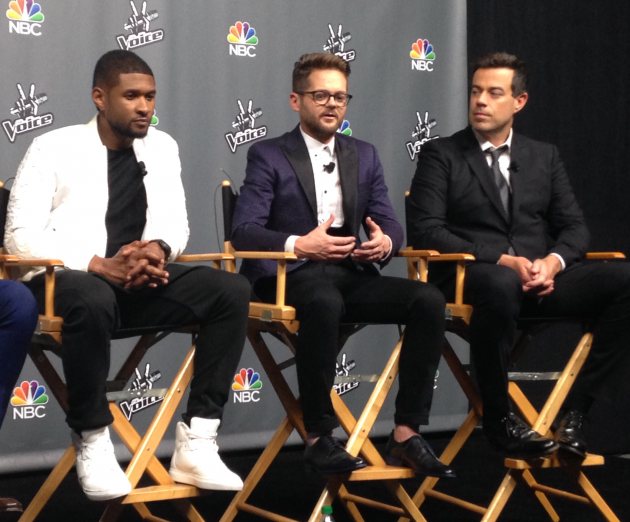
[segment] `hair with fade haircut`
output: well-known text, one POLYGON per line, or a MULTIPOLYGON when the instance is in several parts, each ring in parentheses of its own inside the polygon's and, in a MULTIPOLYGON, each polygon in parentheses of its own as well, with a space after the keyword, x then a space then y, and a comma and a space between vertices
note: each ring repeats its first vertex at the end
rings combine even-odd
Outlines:
POLYGON ((106 53, 100 57, 95 66, 93 78, 93 87, 106 87, 111 88, 118 84, 120 74, 139 73, 154 76, 150 66, 141 58, 136 54, 130 51, 124 50, 113 50, 106 53))
POLYGON ((308 77, 313 70, 332 69, 340 71, 347 79, 350 74, 350 67, 348 63, 338 56, 330 53, 319 52, 317 53, 310 53, 302 55, 294 65, 292 77, 292 86, 293 92, 299 92, 304 90, 307 86, 308 77))
POLYGON ((512 96, 517 96, 527 91, 527 71, 526 64, 516 56, 505 52, 494 52, 482 56, 472 63, 471 69, 473 75, 478 69, 493 68, 507 68, 513 70, 512 89, 512 96))

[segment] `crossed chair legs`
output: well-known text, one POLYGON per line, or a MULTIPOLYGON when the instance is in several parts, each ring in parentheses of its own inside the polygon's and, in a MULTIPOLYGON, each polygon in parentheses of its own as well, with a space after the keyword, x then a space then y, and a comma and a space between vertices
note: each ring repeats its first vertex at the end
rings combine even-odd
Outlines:
MULTIPOLYGON (((506 458, 503 463, 507 470, 491 501, 486 507, 435 489, 440 478, 429 477, 425 479, 413 497, 414 502, 421 507, 427 498, 443 501, 481 515, 483 521, 493 521, 498 519, 519 482, 530 489, 551 520, 556 521, 560 518, 549 497, 553 496, 591 506, 598 511, 607 521, 618 522, 618 518, 583 472, 584 467, 604 464, 603 456, 587 453, 584 459, 568 456, 563 452, 555 452, 543 458, 533 459, 506 458), (534 475, 539 469, 563 468, 580 494, 548 486, 537 481, 534 475)), ((582 338, 562 372, 541 410, 537 411, 517 384, 511 381, 509 385, 510 396, 525 420, 538 433, 551 437, 553 424, 560 408, 588 355, 592 341, 592 334, 586 333, 582 338)), ((439 458, 448 465, 453 461, 477 426, 481 416, 481 401, 472 381, 450 346, 445 344, 443 355, 471 403, 471 410, 439 458)), ((402 516, 401 521, 408 519, 402 516)))

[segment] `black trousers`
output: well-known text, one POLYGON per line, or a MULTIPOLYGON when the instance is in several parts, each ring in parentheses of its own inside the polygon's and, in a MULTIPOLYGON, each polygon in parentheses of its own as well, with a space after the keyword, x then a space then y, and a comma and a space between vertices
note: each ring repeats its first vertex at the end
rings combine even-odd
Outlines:
MULTIPOLYGON (((245 337, 250 290, 247 280, 242 276, 202 266, 194 267, 169 264, 170 282, 167 286, 131 291, 125 290, 95 275, 81 271, 65 270, 57 272, 55 296, 55 313, 63 317, 62 361, 69 394, 68 425, 77 432, 101 427, 110 424, 113 420, 108 408, 105 385, 110 365, 110 343, 112 335, 117 329, 149 326, 199 324, 200 328, 197 340, 193 376, 185 417, 221 418, 232 380, 241 355, 245 337)), ((43 307, 43 279, 39 275, 27 284, 36 296, 39 306, 43 307)))
MULTIPOLYGON (((603 388, 616 377, 615 372, 621 360, 630 355, 630 264, 623 262, 575 264, 556 276, 554 292, 541 299, 524 296, 517 274, 509 268, 494 264, 474 263, 467 267, 464 300, 473 306, 470 328, 470 348, 484 406, 484 417, 496 419, 510 411, 507 388, 507 367, 509 354, 515 338, 518 316, 559 316, 572 317, 594 321, 594 342, 589 356, 564 406, 586 412, 603 388)), ((451 284, 446 284, 441 287, 450 292, 451 284)))
MULTIPOLYGON (((339 347, 339 332, 341 323, 407 324, 401 351, 398 394, 396 400, 395 422, 416 428, 421 424, 427 424, 433 393, 434 377, 439 361, 445 323, 445 301, 440 291, 434 286, 400 278, 380 276, 352 263, 310 262, 288 274, 286 302, 295 307, 300 324, 296 354, 297 376, 306 430, 313 434, 326 434, 338 425, 329 394, 334 382, 336 359, 339 347)), ((265 278, 255 284, 256 294, 266 301, 272 299, 275 292, 275 278, 265 278)), ((381 347, 388 350, 391 346, 381 347)))

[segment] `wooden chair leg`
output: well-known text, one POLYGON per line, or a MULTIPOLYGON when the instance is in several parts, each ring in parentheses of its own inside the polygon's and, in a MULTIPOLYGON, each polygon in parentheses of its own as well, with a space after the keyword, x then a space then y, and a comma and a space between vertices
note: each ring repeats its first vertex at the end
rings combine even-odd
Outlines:
POLYGON ((489 505, 486 512, 482 518, 482 522, 496 521, 507 503, 517 484, 517 481, 513 470, 509 470, 506 474, 489 505))
POLYGON ((74 446, 71 445, 67 448, 58 462, 46 479, 19 519, 20 522, 29 522, 34 521, 48 502, 61 483, 71 470, 75 463, 76 457, 74 446))
POLYGON ((620 522, 620 520, 611 509, 597 490, 588 479, 583 472, 579 472, 577 481, 579 485, 589 499, 591 503, 602 515, 608 522, 620 522))
POLYGON ((286 416, 257 460, 254 466, 244 481, 243 489, 234 496, 230 504, 221 517, 220 522, 230 522, 237 516, 239 511, 244 511, 256 514, 257 511, 262 511, 257 508, 251 509, 247 502, 252 493, 283 447, 286 441, 293 431, 293 426, 286 416))

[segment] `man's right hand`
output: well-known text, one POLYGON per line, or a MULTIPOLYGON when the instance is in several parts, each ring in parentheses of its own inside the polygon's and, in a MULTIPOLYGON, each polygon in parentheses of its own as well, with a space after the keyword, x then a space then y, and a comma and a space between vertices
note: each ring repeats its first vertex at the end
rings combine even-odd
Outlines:
POLYGON ((533 263, 528 259, 523 257, 504 254, 502 254, 498 262, 499 265, 505 266, 510 268, 516 272, 525 290, 525 285, 531 281, 531 275, 530 271, 533 263))
POLYGON ((304 258, 321 261, 332 260, 336 261, 341 260, 349 256, 355 247, 356 239, 354 236, 350 236, 338 237, 329 235, 327 232, 334 221, 334 215, 331 214, 328 220, 295 241, 294 252, 300 258, 304 258))

